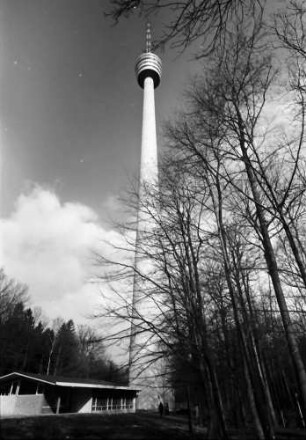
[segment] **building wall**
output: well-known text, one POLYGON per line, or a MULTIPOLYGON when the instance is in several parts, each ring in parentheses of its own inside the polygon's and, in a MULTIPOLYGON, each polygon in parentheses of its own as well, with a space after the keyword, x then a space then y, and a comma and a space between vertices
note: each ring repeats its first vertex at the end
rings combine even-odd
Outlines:
POLYGON ((76 389, 72 391, 71 398, 71 412, 85 413, 89 413, 91 412, 92 402, 92 390, 90 389, 88 390, 76 389))
POLYGON ((36 415, 42 413, 42 409, 44 406, 44 413, 49 412, 50 408, 45 400, 44 395, 40 394, 36 395, 8 395, 0 396, 0 417, 24 415, 36 415))

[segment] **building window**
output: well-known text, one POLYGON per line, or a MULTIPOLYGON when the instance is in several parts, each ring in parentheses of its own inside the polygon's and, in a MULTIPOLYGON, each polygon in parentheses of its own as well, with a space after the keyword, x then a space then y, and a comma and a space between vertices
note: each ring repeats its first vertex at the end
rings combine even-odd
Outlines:
POLYGON ((92 402, 92 412, 114 411, 115 412, 119 411, 132 410, 133 408, 133 398, 125 397, 126 396, 121 397, 115 396, 117 397, 102 397, 94 396, 92 402))
POLYGON ((126 398, 126 408, 129 409, 133 409, 133 398, 126 398))
POLYGON ((106 407, 108 406, 107 401, 109 399, 105 398, 102 398, 94 397, 92 402, 92 411, 94 412, 98 412, 105 411, 109 408, 106 407))
POLYGON ((115 410, 119 410, 123 409, 122 406, 121 398, 114 398, 113 401, 113 409, 115 410))

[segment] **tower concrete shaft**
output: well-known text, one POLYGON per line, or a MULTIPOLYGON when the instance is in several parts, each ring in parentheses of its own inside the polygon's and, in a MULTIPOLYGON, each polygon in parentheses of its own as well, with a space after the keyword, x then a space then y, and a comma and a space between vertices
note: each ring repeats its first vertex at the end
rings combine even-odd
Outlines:
POLYGON ((158 157, 156 131, 155 102, 155 89, 160 83, 162 68, 161 60, 157 55, 151 52, 151 35, 150 28, 148 24, 146 38, 146 51, 137 58, 135 69, 138 83, 143 90, 143 105, 141 151, 139 187, 139 204, 137 224, 135 252, 135 271, 133 289, 133 305, 130 342, 129 377, 130 384, 141 389, 138 401, 141 409, 157 408, 159 391, 155 388, 156 374, 152 369, 147 367, 152 350, 152 346, 148 347, 151 341, 150 333, 143 324, 143 316, 148 323, 155 316, 154 303, 147 294, 149 289, 144 280, 150 269, 150 261, 144 261, 142 253, 145 240, 152 227, 152 218, 143 211, 142 207, 149 203, 149 191, 158 184, 158 157))
POLYGON ((156 184, 158 179, 158 157, 156 133, 155 103, 154 88, 154 81, 151 76, 147 76, 144 80, 143 105, 142 130, 141 149, 140 175, 139 188, 139 198, 145 197, 144 190, 144 186, 152 184, 156 184))

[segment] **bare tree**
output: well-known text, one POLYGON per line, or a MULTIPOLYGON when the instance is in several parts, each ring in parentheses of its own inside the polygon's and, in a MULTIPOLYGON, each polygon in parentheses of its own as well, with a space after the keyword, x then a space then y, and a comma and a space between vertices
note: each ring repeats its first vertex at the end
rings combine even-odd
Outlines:
POLYGON ((2 268, 0 271, 0 322, 5 321, 12 311, 15 306, 20 302, 24 302, 28 300, 28 289, 26 285, 20 283, 15 280, 8 277, 2 268))
MULTIPOLYGON (((202 85, 196 88, 193 94, 194 112, 190 124, 185 124, 183 141, 179 142, 199 161, 207 163, 206 152, 208 148, 219 148, 222 155, 227 158, 221 163, 223 176, 233 188, 249 200, 254 210, 256 230, 262 246, 268 271, 271 278, 281 315, 292 359, 294 364, 302 400, 305 409, 306 385, 305 368, 299 352, 288 307, 280 277, 280 273, 272 240, 273 234, 271 228, 275 226, 276 214, 268 193, 263 188, 261 177, 271 157, 275 158, 279 152, 279 145, 273 146, 268 153, 264 144, 258 144, 257 129, 264 106, 274 78, 273 61, 269 53, 263 51, 264 42, 261 31, 261 23, 254 20, 252 33, 250 23, 246 34, 242 32, 243 26, 228 39, 226 54, 223 50, 215 53, 211 60, 210 68, 202 85), (218 137, 218 144, 210 146, 203 139, 205 128, 218 137), (247 183, 247 193, 238 183, 242 175, 247 183)), ((282 191, 286 194, 290 193, 290 185, 293 179, 289 177, 286 190, 282 191)), ((293 153, 289 146, 288 154, 293 153)), ((179 134, 174 140, 179 141, 179 134)))
POLYGON ((185 48, 199 38, 203 43, 202 45, 201 56, 206 55, 211 52, 219 45, 224 43, 228 32, 231 28, 233 17, 239 17, 242 21, 245 16, 253 16, 263 9, 264 2, 257 0, 253 1, 249 0, 225 0, 221 1, 213 0, 186 0, 182 1, 152 0, 110 0, 110 8, 106 15, 111 17, 117 22, 122 18, 138 12, 141 16, 149 17, 160 14, 164 17, 168 18, 162 34, 157 40, 156 45, 163 46, 169 42, 176 47, 185 48))
MULTIPOLYGON (((249 407, 256 425, 258 438, 272 438, 277 424, 276 406, 284 424, 283 405, 280 396, 288 392, 289 399, 294 401, 292 388, 296 387, 305 420, 306 412, 306 374, 287 288, 285 280, 287 271, 303 293, 305 286, 305 255, 303 223, 305 202, 304 197, 305 177, 303 164, 305 75, 302 63, 305 57, 304 38, 304 23, 305 9, 299 1, 291 0, 288 11, 293 15, 280 16, 276 33, 281 43, 295 55, 295 69, 290 74, 292 89, 295 93, 297 109, 295 121, 298 128, 294 138, 272 136, 268 131, 263 132, 263 121, 267 102, 273 93, 277 77, 276 61, 268 50, 274 35, 270 33, 267 38, 263 4, 254 1, 255 15, 248 2, 232 1, 167 2, 118 0, 110 2, 113 7, 110 13, 115 20, 135 10, 147 16, 176 9, 158 45, 171 41, 179 47, 186 47, 198 38, 208 37, 203 55, 210 54, 203 79, 193 88, 190 99, 191 105, 169 131, 169 143, 176 158, 168 163, 162 184, 162 193, 153 195, 159 210, 146 202, 142 207, 156 224, 141 246, 143 258, 153 262, 149 274, 137 273, 146 283, 145 295, 158 310, 153 321, 136 311, 137 329, 150 334, 149 342, 157 343, 161 350, 150 352, 152 361, 165 356, 179 358, 181 353, 190 360, 188 365, 200 371, 199 381, 209 384, 209 407, 216 415, 223 436, 228 435, 225 420, 230 382, 223 386, 219 368, 220 359, 226 354, 227 365, 233 366, 237 357, 242 365, 243 383, 247 390, 249 407), (294 385, 279 371, 281 385, 277 385, 266 365, 277 365, 269 359, 268 339, 259 331, 262 321, 268 326, 275 321, 278 331, 283 327, 292 363, 294 385), (272 304, 269 311, 259 298, 260 288, 255 287, 262 279, 273 286, 269 293, 272 304), (236 352, 230 344, 234 334, 239 346, 236 352), (288 255, 287 267, 283 260, 288 255)), ((130 320, 136 315, 127 302, 120 310, 112 309, 115 316, 130 320)), ((134 268, 132 263, 120 263, 120 277, 132 279, 134 268)), ((210 431, 214 433, 214 423, 211 417, 210 431)))

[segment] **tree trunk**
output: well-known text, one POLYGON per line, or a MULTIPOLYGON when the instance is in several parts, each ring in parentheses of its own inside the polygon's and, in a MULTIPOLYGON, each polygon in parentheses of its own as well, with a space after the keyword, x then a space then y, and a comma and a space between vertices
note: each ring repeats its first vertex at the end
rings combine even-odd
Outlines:
POLYGON ((218 204, 217 204, 213 193, 211 191, 211 195, 214 202, 216 216, 219 232, 219 238, 220 240, 223 258, 225 275, 231 299, 234 315, 235 322, 237 329, 238 335, 241 345, 243 359, 244 357, 246 380, 248 387, 248 395, 251 409, 254 417, 257 434, 259 439, 264 439, 269 438, 269 434, 265 436, 264 432, 265 420, 261 419, 258 409, 261 402, 256 402, 256 390, 251 381, 252 374, 250 361, 245 337, 243 329, 242 329, 239 317, 237 300, 231 276, 230 262, 228 254, 226 234, 223 223, 222 208, 222 197, 220 188, 217 186, 218 192, 218 204))
MULTIPOLYGON (((211 401, 212 399, 210 423, 208 429, 208 434, 207 439, 214 439, 227 440, 228 438, 226 426, 224 410, 218 381, 215 371, 211 362, 207 354, 203 357, 205 357, 205 362, 207 367, 208 375, 209 387, 211 391, 211 401)), ((200 368, 202 380, 206 381, 205 380, 204 366, 202 362, 200 364, 200 368)))
POLYGON ((269 234, 268 227, 262 206, 260 202, 260 197, 257 188, 256 180, 250 159, 249 159, 244 140, 244 135, 242 121, 241 124, 241 133, 240 146, 245 166, 253 197, 262 236, 265 258, 269 274, 272 281, 282 320, 288 344, 290 354, 294 367, 296 377, 302 399, 302 410, 305 420, 306 412, 306 374, 305 369, 294 333, 294 329, 292 325, 290 316, 286 301, 281 284, 278 267, 276 260, 275 254, 269 234))
POLYGON ((250 378, 248 368, 246 363, 244 360, 244 369, 245 377, 247 385, 247 390, 248 398, 252 415, 253 415, 253 419, 258 438, 258 439, 263 440, 266 438, 258 413, 255 400, 254 395, 252 388, 252 384, 250 378))

